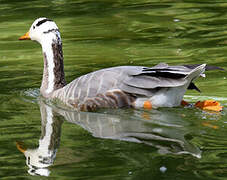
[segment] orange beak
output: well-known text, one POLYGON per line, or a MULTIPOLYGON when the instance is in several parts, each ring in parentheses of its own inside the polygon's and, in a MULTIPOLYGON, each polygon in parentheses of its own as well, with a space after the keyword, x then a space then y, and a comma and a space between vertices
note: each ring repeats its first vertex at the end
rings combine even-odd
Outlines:
POLYGON ((22 142, 16 142, 16 146, 19 151, 23 153, 25 153, 25 152, 27 149, 22 142))
POLYGON ((29 37, 29 32, 27 32, 27 33, 20 37, 19 40, 31 40, 30 35, 29 37))

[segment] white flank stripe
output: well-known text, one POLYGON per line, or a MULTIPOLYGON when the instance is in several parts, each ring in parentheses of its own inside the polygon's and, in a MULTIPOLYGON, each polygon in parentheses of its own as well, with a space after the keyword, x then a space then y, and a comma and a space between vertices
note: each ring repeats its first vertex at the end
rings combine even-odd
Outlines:
POLYGON ((73 84, 73 82, 72 82, 68 84, 64 91, 65 92, 64 95, 65 99, 70 99, 70 95, 73 93, 69 90, 72 88, 73 84))
MULTIPOLYGON (((79 80, 80 82, 81 77, 81 75, 76 82, 77 83, 73 84, 71 91, 73 92, 72 97, 74 99, 79 97, 74 96, 77 94, 75 93, 77 88, 79 87, 77 87, 79 80)), ((68 96, 68 98, 69 98, 69 97, 68 96)))
POLYGON ((103 79, 105 72, 104 72, 100 75, 101 79, 100 77, 99 87, 97 91, 97 94, 99 94, 102 88, 103 83, 103 79))
POLYGON ((86 97, 88 98, 89 95, 91 82, 90 82, 94 75, 94 74, 93 72, 87 81, 88 84, 86 97))
POLYGON ((79 88, 78 93, 78 99, 80 99, 81 92, 81 88, 79 88))

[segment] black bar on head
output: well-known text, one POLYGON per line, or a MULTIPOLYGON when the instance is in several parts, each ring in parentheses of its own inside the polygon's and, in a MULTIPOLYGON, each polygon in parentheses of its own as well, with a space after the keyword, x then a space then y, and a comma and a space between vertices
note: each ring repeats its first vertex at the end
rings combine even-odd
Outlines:
POLYGON ((38 26, 39 26, 44 23, 48 21, 52 21, 52 20, 45 18, 47 19, 44 19, 40 21, 35 25, 38 26))

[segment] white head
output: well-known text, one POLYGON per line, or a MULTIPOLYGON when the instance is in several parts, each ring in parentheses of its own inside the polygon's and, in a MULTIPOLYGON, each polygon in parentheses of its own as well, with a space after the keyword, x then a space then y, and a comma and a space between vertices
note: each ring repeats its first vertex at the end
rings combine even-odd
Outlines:
POLYGON ((19 38, 19 40, 34 40, 42 44, 42 42, 46 40, 47 36, 54 35, 55 35, 56 38, 56 33, 60 38, 60 34, 57 26, 54 21, 51 20, 47 18, 43 17, 35 20, 31 26, 29 31, 24 35, 19 38))

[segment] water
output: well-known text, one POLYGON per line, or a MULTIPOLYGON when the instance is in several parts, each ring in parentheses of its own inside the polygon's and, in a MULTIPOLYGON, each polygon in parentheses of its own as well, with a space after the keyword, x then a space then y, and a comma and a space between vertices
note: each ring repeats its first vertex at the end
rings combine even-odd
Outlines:
POLYGON ((65 61, 65 74, 68 82, 85 73, 107 67, 121 65, 141 65, 152 66, 160 62, 166 62, 170 64, 176 64, 205 63, 222 67, 227 69, 226 33, 227 5, 224 1, 167 1, 144 0, 138 1, 111 1, 107 0, 93 1, 86 0, 74 1, 67 0, 39 1, 10 1, 0 0, 0 103, 0 179, 45 179, 41 176, 49 175, 49 179, 227 179, 227 143, 226 139, 227 119, 226 111, 227 99, 227 85, 226 72, 217 71, 207 72, 207 77, 198 79, 197 84, 203 93, 188 91, 185 99, 192 102, 205 99, 215 99, 225 106, 222 113, 209 113, 193 108, 164 108, 148 111, 126 109, 116 110, 102 110, 96 113, 77 113, 63 110, 44 103, 39 97, 39 87, 41 82, 43 61, 40 46, 33 42, 18 42, 18 37, 24 34, 36 18, 45 16, 55 20, 61 31, 65 61), (25 155, 16 148, 27 148, 25 155), (42 153, 39 147, 43 147, 42 153))

